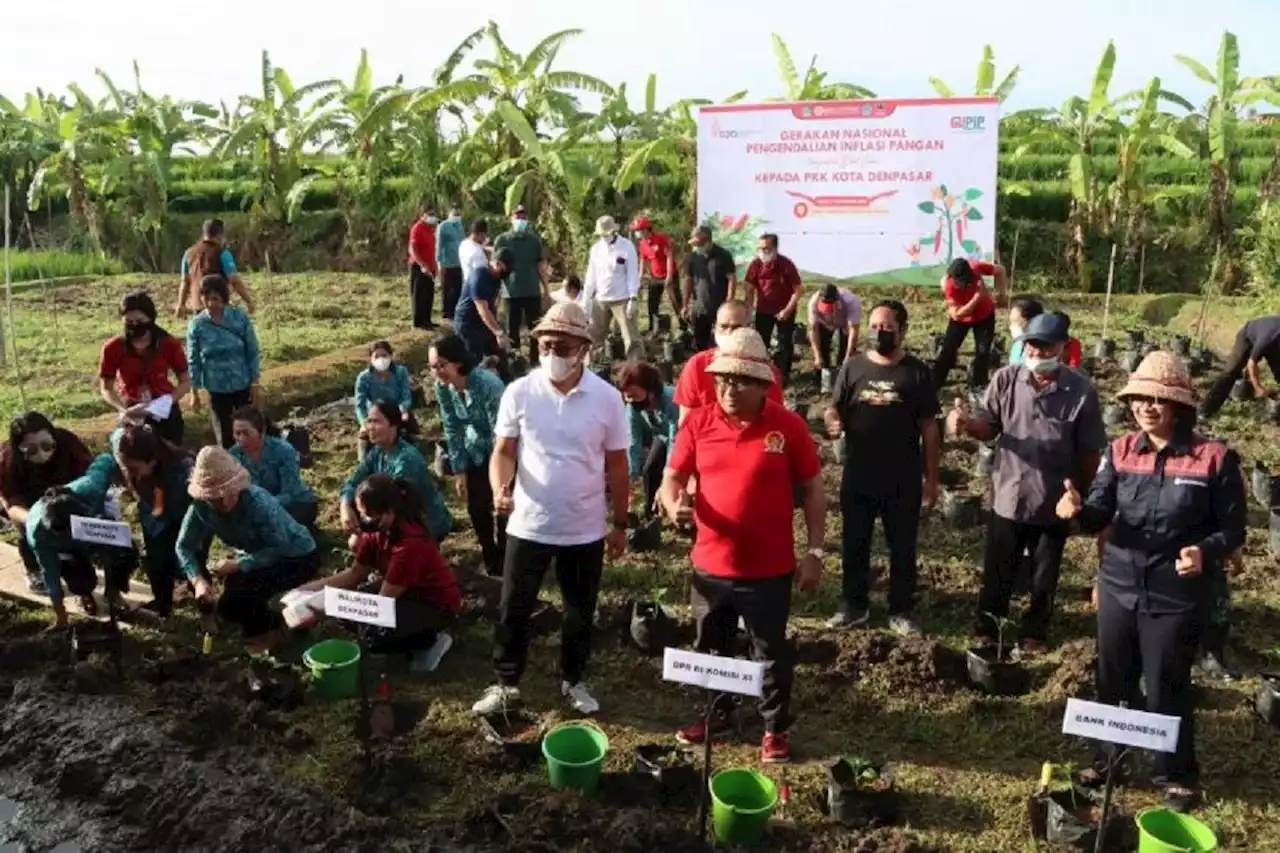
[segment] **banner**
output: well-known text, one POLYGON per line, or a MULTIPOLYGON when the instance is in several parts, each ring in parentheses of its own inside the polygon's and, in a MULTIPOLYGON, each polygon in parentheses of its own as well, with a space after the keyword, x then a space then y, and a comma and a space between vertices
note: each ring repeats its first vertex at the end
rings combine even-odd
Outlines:
POLYGON ((698 117, 697 205, 699 222, 711 227, 716 238, 744 267, 753 255, 761 233, 778 234, 780 252, 796 263, 807 285, 831 283, 937 286, 952 258, 993 259, 998 148, 998 100, 994 98, 943 99, 842 101, 720 105, 701 107, 698 117))

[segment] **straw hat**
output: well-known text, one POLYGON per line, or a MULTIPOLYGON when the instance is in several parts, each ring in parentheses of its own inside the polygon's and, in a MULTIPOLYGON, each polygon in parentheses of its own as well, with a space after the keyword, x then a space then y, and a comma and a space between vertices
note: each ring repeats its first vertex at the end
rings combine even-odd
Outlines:
POLYGON ((535 337, 550 333, 559 333, 580 339, 593 344, 589 320, 583 308, 575 302, 557 302, 551 306, 543 316, 533 331, 535 337))
POLYGON ((251 481, 249 473, 229 452, 218 446, 209 446, 201 449, 196 458, 188 489, 189 494, 194 500, 210 501, 247 489, 251 481))
POLYGON ((1130 375, 1127 383, 1117 396, 1123 400, 1133 396, 1148 397, 1164 401, 1169 401, 1192 408, 1196 406, 1195 394, 1189 370, 1185 362, 1173 353, 1165 351, 1155 351, 1146 356, 1135 371, 1130 375))
POLYGON ((605 236, 618 233, 620 229, 613 216, 605 215, 598 218, 596 222, 595 230, 596 236, 605 236))
POLYGON ((717 350, 716 355, 706 369, 708 373, 742 376, 772 384, 775 380, 767 349, 759 333, 749 328, 739 328, 728 333, 723 346, 717 350))

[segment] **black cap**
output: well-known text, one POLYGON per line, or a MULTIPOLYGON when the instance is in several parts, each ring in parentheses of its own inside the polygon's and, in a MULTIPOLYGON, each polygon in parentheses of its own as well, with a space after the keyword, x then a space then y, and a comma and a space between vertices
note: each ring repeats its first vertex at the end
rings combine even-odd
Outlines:
POLYGON ((509 247, 503 247, 495 252, 493 256, 493 262, 502 264, 507 269, 512 268, 515 264, 516 259, 514 250, 509 247))
POLYGON ((823 289, 821 293, 820 301, 827 302, 834 302, 838 300, 839 296, 839 291, 837 285, 833 284, 828 284, 823 289))
POLYGON ((1050 313, 1045 313, 1037 316, 1029 321, 1019 339, 1020 341, 1053 344, 1065 343, 1069 339, 1068 326, 1062 317, 1050 313))

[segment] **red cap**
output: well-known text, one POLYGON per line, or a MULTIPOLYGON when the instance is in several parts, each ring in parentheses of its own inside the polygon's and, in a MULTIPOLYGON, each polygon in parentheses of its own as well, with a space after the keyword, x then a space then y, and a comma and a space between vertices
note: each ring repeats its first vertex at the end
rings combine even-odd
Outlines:
POLYGON ((632 222, 631 230, 636 231, 648 229, 652 229, 652 223, 646 216, 639 216, 632 222))

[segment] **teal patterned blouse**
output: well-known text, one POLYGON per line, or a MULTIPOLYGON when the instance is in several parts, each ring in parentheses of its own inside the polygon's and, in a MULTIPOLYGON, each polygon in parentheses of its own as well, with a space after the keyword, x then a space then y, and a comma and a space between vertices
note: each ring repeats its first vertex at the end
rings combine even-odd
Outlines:
POLYGON ((381 376, 371 367, 365 369, 358 375, 355 385, 355 407, 358 423, 363 424, 373 403, 390 403, 407 412, 412 406, 412 390, 410 374, 407 368, 403 364, 393 363, 387 376, 381 376))
POLYGON ((341 492, 341 500, 345 503, 353 503, 359 486, 372 475, 380 473, 396 479, 403 479, 413 485, 426 510, 429 532, 439 543, 452 529, 453 521, 439 489, 431 475, 425 459, 416 446, 402 439, 389 452, 377 445, 370 444, 363 460, 346 482, 341 492))
MULTIPOLYGON (((25 529, 28 544, 36 558, 52 603, 57 604, 63 600, 60 553, 76 551, 84 546, 71 539, 69 533, 64 536, 48 530, 43 523, 45 516, 45 502, 43 497, 30 508, 25 529)), ((104 515, 106 497, 117 469, 116 462, 111 454, 102 454, 95 458, 84 475, 65 486, 80 499, 92 515, 99 517, 104 515)))
POLYGON ((639 476, 644 463, 646 439, 664 439, 669 453, 673 451, 679 418, 679 408, 674 401, 674 388, 665 385, 657 409, 644 408, 640 409, 631 405, 627 405, 627 416, 630 439, 628 455, 630 474, 633 478, 639 476))
POLYGON ((259 379, 261 354, 256 332, 247 314, 238 308, 226 306, 221 323, 215 322, 206 310, 193 317, 188 326, 187 339, 187 351, 193 387, 215 393, 224 394, 246 390, 259 379))
POLYGON ((265 436, 263 442, 260 459, 255 461, 238 443, 231 448, 230 453, 250 474, 254 485, 259 486, 274 496, 286 509, 316 503, 318 499, 301 477, 298 452, 287 440, 276 436, 265 436))
POLYGON ((494 445, 494 431, 499 405, 506 386, 496 374, 486 369, 477 367, 468 374, 466 392, 459 391, 451 385, 437 381, 435 385, 435 395, 440 407, 444 433, 452 469, 457 474, 473 468, 486 468, 494 445))
POLYGON ((271 567, 282 560, 306 556, 316 551, 316 544, 310 532, 293 518, 277 500, 263 488, 251 484, 240 496, 230 513, 220 513, 205 501, 193 501, 183 521, 176 548, 180 565, 189 579, 194 579, 204 564, 205 545, 214 535, 229 547, 241 552, 238 558, 241 572, 269 571, 271 567))

